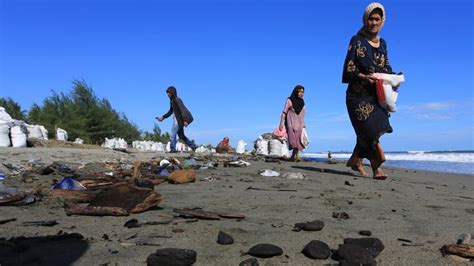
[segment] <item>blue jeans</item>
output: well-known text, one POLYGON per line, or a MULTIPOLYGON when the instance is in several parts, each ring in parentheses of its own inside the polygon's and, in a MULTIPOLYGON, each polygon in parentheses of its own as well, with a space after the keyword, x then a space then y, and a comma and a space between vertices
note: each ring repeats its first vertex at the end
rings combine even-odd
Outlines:
POLYGON ((188 145, 191 149, 195 150, 197 147, 197 145, 192 141, 187 138, 184 134, 184 127, 176 123, 173 123, 171 130, 170 150, 172 151, 176 151, 177 135, 179 136, 180 140, 184 141, 186 145, 188 145))

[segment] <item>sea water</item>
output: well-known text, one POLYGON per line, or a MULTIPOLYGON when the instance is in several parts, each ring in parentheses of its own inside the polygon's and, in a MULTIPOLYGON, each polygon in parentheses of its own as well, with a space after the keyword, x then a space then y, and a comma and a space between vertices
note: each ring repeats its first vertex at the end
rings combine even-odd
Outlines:
MULTIPOLYGON (((406 151, 402 152, 385 152, 386 160, 384 165, 410 169, 426 170, 440 172, 474 175, 474 151, 406 151)), ((327 152, 316 152, 314 153, 308 152, 301 155, 306 159, 316 161, 326 161, 327 157, 327 152)), ((331 154, 334 159, 344 161, 350 158, 351 154, 350 152, 332 152, 331 154)))

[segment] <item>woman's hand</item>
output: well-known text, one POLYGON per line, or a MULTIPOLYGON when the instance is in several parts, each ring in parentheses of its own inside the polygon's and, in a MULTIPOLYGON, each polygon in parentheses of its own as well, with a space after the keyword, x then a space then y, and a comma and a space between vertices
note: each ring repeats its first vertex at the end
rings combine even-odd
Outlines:
POLYGON ((280 123, 279 128, 280 131, 283 131, 283 125, 284 124, 280 123))
POLYGON ((375 77, 371 75, 367 75, 360 73, 358 75, 359 78, 368 82, 372 84, 376 82, 377 78, 375 78, 375 77))
POLYGON ((184 121, 183 122, 183 126, 186 127, 188 126, 188 122, 184 121))
POLYGON ((161 116, 162 117, 156 117, 157 120, 161 122, 165 119, 161 116))

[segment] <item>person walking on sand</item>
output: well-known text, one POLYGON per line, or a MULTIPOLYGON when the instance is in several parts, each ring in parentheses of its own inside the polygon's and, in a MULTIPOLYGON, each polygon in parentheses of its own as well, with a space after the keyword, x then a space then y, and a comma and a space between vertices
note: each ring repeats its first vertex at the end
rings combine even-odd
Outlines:
POLYGON ((367 7, 363 16, 363 26, 356 35, 351 38, 350 43, 344 64, 342 82, 349 84, 346 93, 346 104, 351 122, 357 136, 357 140, 353 153, 348 161, 347 166, 365 176, 369 175, 365 171, 362 162, 362 158, 367 158, 370 162, 373 173, 373 179, 385 180, 387 177, 381 168, 382 163, 386 160, 383 149, 378 139, 385 133, 390 133, 393 131, 389 121, 389 114, 383 109, 379 105, 377 101, 375 85, 377 79, 371 74, 378 73, 393 73, 388 59, 387 46, 385 40, 379 37, 379 33, 386 19, 386 14, 383 5, 379 3, 371 3, 367 7))
POLYGON ((178 135, 180 139, 194 151, 198 147, 195 143, 187 138, 184 133, 184 127, 186 127, 193 122, 193 117, 190 111, 186 107, 181 99, 177 95, 177 90, 173 85, 167 88, 166 92, 170 100, 170 108, 167 113, 160 117, 156 117, 157 120, 161 122, 165 119, 172 115, 173 115, 173 122, 171 131, 170 152, 177 152, 176 147, 177 140, 176 135, 178 135))
POLYGON ((304 87, 298 84, 293 90, 292 94, 287 100, 285 104, 284 109, 282 113, 279 126, 279 130, 281 131, 285 128, 288 135, 288 139, 289 149, 292 150, 292 155, 290 159, 292 161, 300 161, 298 153, 305 148, 301 141, 301 137, 305 124, 304 120, 306 111, 304 99, 304 87))

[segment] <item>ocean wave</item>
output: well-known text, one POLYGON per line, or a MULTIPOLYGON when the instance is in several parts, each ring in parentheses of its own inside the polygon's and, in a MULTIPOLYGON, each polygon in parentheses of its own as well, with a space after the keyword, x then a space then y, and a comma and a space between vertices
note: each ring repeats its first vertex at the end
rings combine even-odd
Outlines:
MULTIPOLYGON (((443 153, 413 152, 408 152, 404 153, 386 153, 386 161, 420 161, 447 162, 470 163, 474 163, 474 153, 457 153, 453 152, 443 153)), ((308 158, 327 158, 327 153, 305 153, 301 156, 308 158)), ((351 153, 332 153, 332 157, 336 159, 347 159, 351 157, 351 153)))

